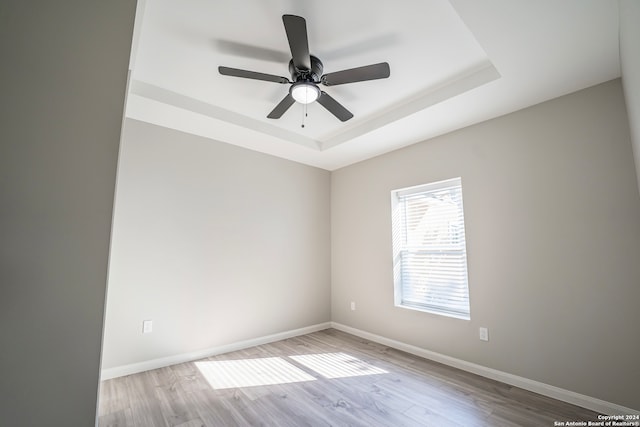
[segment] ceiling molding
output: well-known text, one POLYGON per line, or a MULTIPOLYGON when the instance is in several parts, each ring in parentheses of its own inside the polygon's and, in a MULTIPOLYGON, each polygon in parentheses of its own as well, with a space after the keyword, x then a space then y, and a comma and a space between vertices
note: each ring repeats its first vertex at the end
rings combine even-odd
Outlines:
POLYGON ((320 143, 312 139, 276 126, 243 115, 166 89, 140 81, 134 80, 131 84, 130 92, 136 95, 198 114, 240 126, 309 148, 320 151, 320 143))
POLYGON ((296 144, 319 151, 324 151, 387 125, 424 109, 499 78, 501 76, 489 60, 471 69, 462 72, 431 88, 421 91, 411 98, 391 107, 381 111, 368 120, 356 122, 355 126, 349 127, 323 140, 318 141, 287 130, 214 105, 147 83, 135 80, 131 82, 130 93, 136 95, 194 113, 203 115, 211 118, 251 129, 291 143, 296 144))
POLYGON ((378 113, 370 119, 358 124, 358 126, 340 132, 321 143, 322 150, 326 150, 392 123, 441 102, 500 78, 500 74, 489 60, 480 65, 450 78, 440 84, 422 91, 409 99, 378 113))

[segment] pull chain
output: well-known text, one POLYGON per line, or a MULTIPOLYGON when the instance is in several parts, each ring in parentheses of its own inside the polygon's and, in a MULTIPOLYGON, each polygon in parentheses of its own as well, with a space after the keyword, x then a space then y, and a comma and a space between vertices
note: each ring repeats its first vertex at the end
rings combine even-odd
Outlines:
POLYGON ((303 108, 302 112, 303 114, 301 127, 304 128, 305 126, 304 121, 305 123, 305 118, 308 117, 307 109, 307 105, 309 104, 303 104, 303 108))
POLYGON ((307 111, 308 99, 308 95, 309 95, 308 91, 309 90, 305 91, 305 101, 303 104, 303 109, 302 111, 303 115, 301 125, 302 128, 306 127, 305 126, 304 121, 305 123, 305 119, 308 115, 307 111))

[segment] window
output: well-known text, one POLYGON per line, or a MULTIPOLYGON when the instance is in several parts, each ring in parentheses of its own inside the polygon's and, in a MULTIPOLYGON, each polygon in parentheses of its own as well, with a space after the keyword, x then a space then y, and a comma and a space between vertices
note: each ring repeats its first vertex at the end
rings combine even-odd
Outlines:
POLYGON ((466 250, 461 178, 449 180, 392 191, 392 217, 395 305, 463 319, 470 319, 469 296, 466 259, 466 250))

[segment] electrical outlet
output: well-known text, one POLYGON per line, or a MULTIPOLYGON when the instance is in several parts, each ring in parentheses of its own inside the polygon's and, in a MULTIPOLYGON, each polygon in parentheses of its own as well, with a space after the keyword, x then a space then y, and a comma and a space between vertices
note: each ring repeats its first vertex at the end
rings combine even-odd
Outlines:
POLYGON ((479 336, 480 340, 485 341, 489 341, 488 329, 484 327, 480 327, 479 330, 479 336))
POLYGON ((352 301, 350 304, 350 307, 352 311, 355 311, 356 309, 356 303, 352 301))
POLYGON ((143 328, 142 333, 144 334, 151 333, 152 331, 152 320, 144 320, 143 323, 143 328))

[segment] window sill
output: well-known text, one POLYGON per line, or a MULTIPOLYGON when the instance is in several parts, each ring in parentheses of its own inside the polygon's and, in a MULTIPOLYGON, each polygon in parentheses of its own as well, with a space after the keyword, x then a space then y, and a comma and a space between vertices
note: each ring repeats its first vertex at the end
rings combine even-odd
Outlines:
POLYGON ((395 304, 395 307, 417 311, 441 316, 470 321, 470 314, 455 313, 434 308, 425 307, 421 306, 404 304, 395 304))

